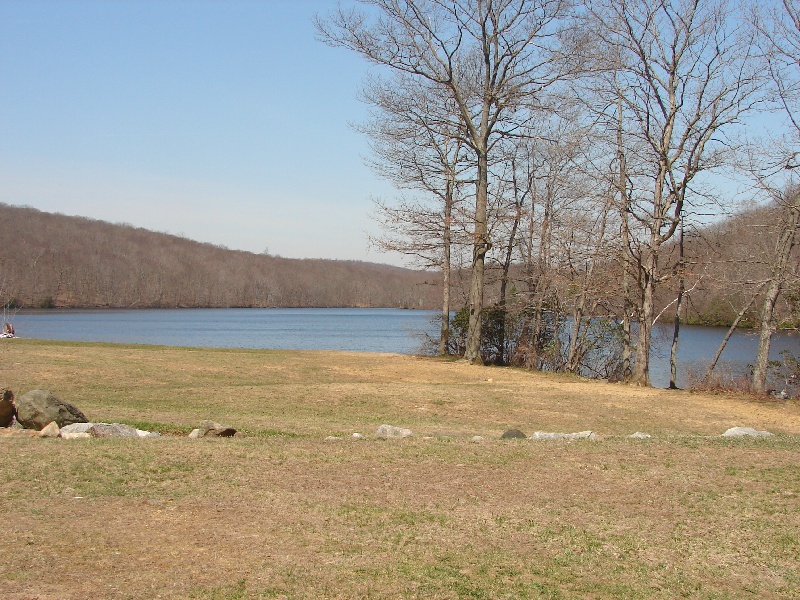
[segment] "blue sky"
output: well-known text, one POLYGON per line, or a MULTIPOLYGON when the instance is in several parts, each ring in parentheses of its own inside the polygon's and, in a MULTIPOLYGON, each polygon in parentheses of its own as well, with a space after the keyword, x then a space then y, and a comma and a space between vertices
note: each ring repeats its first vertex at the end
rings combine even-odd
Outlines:
POLYGON ((367 235, 378 228, 368 217, 372 196, 392 197, 397 193, 362 164, 368 144, 347 124, 365 119, 366 109, 357 99, 358 87, 370 66, 346 50, 330 48, 316 40, 311 16, 328 13, 335 3, 322 0, 1 0, 0 5, 0 202, 138 226, 253 252, 269 251, 286 257, 352 259, 401 264, 401 258, 368 250, 367 235))

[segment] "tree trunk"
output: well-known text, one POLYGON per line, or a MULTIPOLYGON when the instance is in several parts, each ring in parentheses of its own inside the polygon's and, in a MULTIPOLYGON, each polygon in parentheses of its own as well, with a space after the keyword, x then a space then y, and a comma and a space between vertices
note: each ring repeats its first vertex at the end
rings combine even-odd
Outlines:
POLYGON ((445 197, 442 268, 443 272, 443 288, 440 335, 438 352, 440 356, 448 354, 449 337, 450 299, 451 253, 452 234, 451 230, 452 224, 452 207, 455 190, 454 175, 449 171, 445 197))
POLYGON ((482 315, 483 310, 485 257, 489 249, 487 215, 488 167, 486 152, 479 152, 476 189, 476 208, 474 220, 475 228, 474 232, 472 274, 469 301, 469 321, 465 352, 465 359, 471 364, 481 361, 482 315))
MULTIPOLYGON (((754 302, 758 294, 756 293, 751 298, 749 302, 741 309, 719 346, 711 362, 708 367, 704 376, 704 380, 708 380, 710 377, 726 345, 741 320, 746 312, 754 302)), ((759 286, 759 290, 764 286, 759 286)))
POLYGON ((766 393, 766 382, 768 366, 768 359, 772 333, 775 327, 773 316, 776 302, 781 289, 793 248, 796 242, 797 231, 800 224, 800 199, 793 197, 791 205, 783 207, 786 213, 781 229, 780 234, 775 246, 774 259, 772 270, 772 278, 769 283, 762 307, 759 346, 753 371, 752 388, 753 392, 762 394, 766 393))
POLYGON ((640 386, 650 386, 649 369, 649 359, 654 311, 654 286, 657 264, 655 250, 649 248, 643 265, 642 282, 642 305, 640 313, 635 360, 631 376, 631 383, 640 386))
POLYGON ((679 285, 674 320, 673 338, 671 346, 670 361, 670 378, 669 389, 678 389, 677 382, 677 350, 679 337, 680 323, 680 315, 685 288, 684 240, 684 233, 683 224, 681 221, 679 239, 679 259, 678 263, 679 275, 679 285))
POLYGON ((771 343, 771 336, 774 330, 773 316, 775 304, 781 288, 780 279, 776 277, 772 279, 767 290, 762 307, 759 340, 759 344, 754 366, 752 384, 752 391, 758 394, 765 394, 767 390, 766 385, 768 366, 769 352, 771 343))

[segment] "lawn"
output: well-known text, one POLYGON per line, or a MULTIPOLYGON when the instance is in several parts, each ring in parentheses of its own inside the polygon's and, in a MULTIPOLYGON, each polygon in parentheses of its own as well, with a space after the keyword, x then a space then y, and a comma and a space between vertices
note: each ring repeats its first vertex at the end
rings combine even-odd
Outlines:
POLYGON ((800 598, 800 408, 797 403, 650 389, 413 356, 320 352, 217 350, 10 340, 0 347, 0 385, 16 392, 45 388, 78 406, 92 421, 123 422, 163 432, 162 438, 70 440, 0 437, 0 507, 3 517, 0 551, 0 597, 9 599, 152 598, 800 598), (596 432, 596 440, 552 441, 500 440, 508 427, 525 431, 596 432), (242 438, 189 440, 185 435, 206 418, 239 428, 242 438), (381 422, 413 429, 413 439, 379 441, 373 434, 381 422), (733 439, 719 437, 727 428, 739 425, 769 430, 774 437, 733 439), (636 430, 648 433, 651 439, 629 439, 636 430))

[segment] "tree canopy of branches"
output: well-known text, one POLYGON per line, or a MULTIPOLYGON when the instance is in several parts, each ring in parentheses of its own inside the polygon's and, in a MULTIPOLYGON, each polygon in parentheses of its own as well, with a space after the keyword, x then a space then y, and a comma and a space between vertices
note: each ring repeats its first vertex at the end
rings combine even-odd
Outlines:
POLYGON ((472 363, 480 358, 481 322, 484 300, 484 276, 486 255, 492 246, 488 225, 488 193, 489 167, 499 142, 531 119, 531 111, 540 102, 542 93, 573 68, 565 53, 561 51, 560 25, 571 9, 570 0, 361 0, 362 10, 340 8, 326 19, 316 19, 321 39, 332 45, 348 48, 376 64, 438 88, 446 95, 453 108, 451 131, 458 134, 462 143, 472 151, 475 168, 475 198, 472 225, 473 249, 469 303, 469 321, 465 357, 472 363))

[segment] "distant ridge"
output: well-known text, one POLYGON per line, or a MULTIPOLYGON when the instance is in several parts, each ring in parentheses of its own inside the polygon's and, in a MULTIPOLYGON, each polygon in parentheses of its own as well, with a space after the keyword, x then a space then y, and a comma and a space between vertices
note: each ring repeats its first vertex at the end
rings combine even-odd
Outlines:
POLYGON ((344 307, 437 308, 441 295, 438 274, 367 262, 320 259, 292 259, 235 250, 122 224, 114 224, 89 218, 70 216, 0 203, 0 221, 3 233, 0 248, 0 299, 4 304, 27 308, 101 308, 254 307, 344 307))

